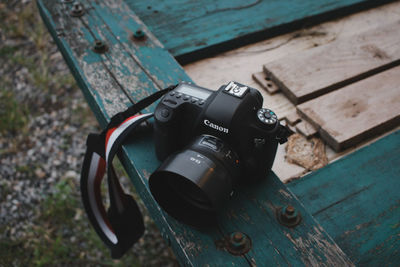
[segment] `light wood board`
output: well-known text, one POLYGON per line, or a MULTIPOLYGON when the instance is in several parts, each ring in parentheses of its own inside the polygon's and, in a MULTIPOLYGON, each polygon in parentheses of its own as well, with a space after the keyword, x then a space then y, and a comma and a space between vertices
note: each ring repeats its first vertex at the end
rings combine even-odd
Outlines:
POLYGON ((339 151, 375 134, 383 132, 400 124, 400 67, 396 67, 391 69, 327 94, 306 102, 297 106, 299 113, 308 121, 316 127, 323 139, 327 141, 335 150, 339 151))
MULTIPOLYGON (((214 57, 198 61, 184 66, 184 69, 195 82, 200 85, 212 89, 218 89, 220 85, 226 83, 227 81, 234 80, 253 87, 259 89, 264 98, 264 106, 273 109, 280 118, 286 117, 296 111, 295 107, 282 92, 271 95, 252 79, 252 74, 262 71, 261 66, 269 62, 285 57, 323 45, 336 41, 342 40, 361 32, 373 29, 380 25, 394 23, 400 20, 400 2, 394 2, 380 7, 358 13, 347 17, 276 37, 268 39, 264 41, 242 47, 219 55, 214 57)), ((283 182, 303 175, 306 173, 305 169, 297 165, 288 163, 285 159, 285 144, 278 147, 277 155, 273 166, 273 170, 283 182)), ((345 150, 339 153, 335 152, 327 145, 326 149, 327 156, 330 162, 359 148, 375 140, 370 139, 358 145, 345 150)))
POLYGON ((267 74, 281 89, 294 104, 298 104, 331 91, 358 80, 362 79, 391 66, 398 65, 400 60, 400 20, 393 23, 381 25, 379 27, 339 40, 298 53, 294 55, 287 56, 264 65, 264 70, 267 74))

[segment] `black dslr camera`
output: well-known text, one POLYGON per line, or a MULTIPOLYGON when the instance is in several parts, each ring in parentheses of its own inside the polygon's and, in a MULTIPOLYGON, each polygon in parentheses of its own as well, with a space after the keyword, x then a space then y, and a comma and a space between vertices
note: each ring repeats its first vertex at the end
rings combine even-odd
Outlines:
POLYGON ((265 176, 271 168, 275 157, 278 143, 286 142, 288 133, 285 127, 280 124, 275 113, 268 109, 262 108, 263 99, 259 91, 236 82, 231 82, 214 91, 191 84, 182 82, 172 91, 165 95, 156 108, 155 113, 155 139, 156 155, 163 163, 151 176, 149 180, 150 189, 157 202, 173 217, 190 225, 201 227, 214 224, 217 210, 230 198, 236 186, 243 182, 256 179, 265 176))

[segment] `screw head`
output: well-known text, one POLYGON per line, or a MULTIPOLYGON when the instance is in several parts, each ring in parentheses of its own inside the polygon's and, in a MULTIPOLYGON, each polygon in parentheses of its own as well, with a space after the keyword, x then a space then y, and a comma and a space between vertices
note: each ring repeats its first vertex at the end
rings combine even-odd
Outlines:
POLYGON ((233 238, 232 238, 234 242, 240 242, 242 241, 244 237, 242 233, 240 232, 234 232, 233 234, 233 238))
POLYGON ((287 206, 285 210, 286 214, 290 215, 294 214, 295 210, 296 209, 292 206, 290 205, 288 206, 287 206))
POLYGON ((104 53, 108 51, 108 47, 103 41, 99 40, 95 40, 94 42, 93 51, 97 53, 104 53))
POLYGON ((294 227, 298 225, 301 221, 301 215, 293 206, 289 205, 282 208, 278 208, 276 212, 276 215, 279 222, 280 223, 285 226, 290 227, 294 227))
POLYGON ((70 15, 74 17, 78 17, 82 16, 85 12, 82 4, 78 3, 79 2, 74 2, 72 7, 70 11, 70 15))
POLYGON ((226 247, 228 251, 229 252, 234 255, 243 255, 247 253, 251 248, 251 241, 249 237, 243 233, 239 232, 232 232, 227 238, 227 245, 226 247))
POLYGON ((139 40, 144 38, 145 37, 145 33, 140 29, 138 29, 138 31, 137 29, 133 35, 134 39, 138 39, 139 40))

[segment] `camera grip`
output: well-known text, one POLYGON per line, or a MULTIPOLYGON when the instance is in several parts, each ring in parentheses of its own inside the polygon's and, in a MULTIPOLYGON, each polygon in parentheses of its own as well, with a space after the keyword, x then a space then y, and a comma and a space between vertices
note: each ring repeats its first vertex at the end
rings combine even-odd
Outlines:
POLYGON ((177 120, 176 115, 173 114, 173 111, 166 108, 161 108, 156 110, 155 114, 154 133, 154 138, 156 154, 157 158, 161 161, 165 159, 173 152, 177 150, 177 133, 178 135, 177 129, 178 129, 177 125, 177 120))

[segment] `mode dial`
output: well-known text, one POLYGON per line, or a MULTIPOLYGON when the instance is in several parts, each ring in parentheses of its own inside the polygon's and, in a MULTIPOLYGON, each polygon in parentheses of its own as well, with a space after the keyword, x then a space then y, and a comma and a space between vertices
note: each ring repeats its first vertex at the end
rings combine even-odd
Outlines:
POLYGON ((257 113, 257 116, 260 122, 267 126, 269 129, 273 129, 277 123, 278 121, 278 119, 276 115, 272 110, 263 108, 261 109, 259 109, 257 113))

